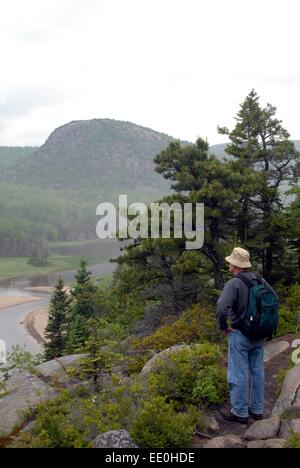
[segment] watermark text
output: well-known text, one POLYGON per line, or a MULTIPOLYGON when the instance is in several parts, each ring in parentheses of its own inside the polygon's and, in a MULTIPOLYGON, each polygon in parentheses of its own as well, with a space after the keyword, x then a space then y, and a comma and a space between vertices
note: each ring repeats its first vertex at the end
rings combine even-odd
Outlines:
POLYGON ((134 203, 128 206, 128 199, 127 195, 120 195, 118 209, 111 203, 102 203, 97 207, 96 214, 101 217, 96 228, 97 236, 101 239, 114 238, 118 237, 122 239, 137 239, 139 238, 146 239, 150 238, 155 239, 163 238, 186 239, 186 250, 192 250, 201 249, 204 244, 204 204, 200 203, 186 203, 182 205, 179 203, 174 203, 170 205, 166 203, 152 203, 150 209, 143 203, 134 203))

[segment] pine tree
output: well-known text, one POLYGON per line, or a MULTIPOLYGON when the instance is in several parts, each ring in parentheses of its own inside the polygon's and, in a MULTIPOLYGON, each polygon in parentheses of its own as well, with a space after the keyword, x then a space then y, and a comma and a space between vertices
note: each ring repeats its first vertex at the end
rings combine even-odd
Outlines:
POLYGON ((270 279, 274 264, 274 259, 282 253, 284 233, 284 224, 278 222, 278 218, 283 212, 283 202, 280 190, 287 184, 294 185, 298 179, 300 154, 296 150, 294 144, 289 139, 289 133, 282 127, 282 122, 275 117, 276 107, 269 104, 264 108, 259 105, 259 97, 253 89, 241 105, 236 118, 237 124, 231 132, 225 127, 219 129, 219 133, 227 135, 232 142, 227 148, 226 152, 234 158, 233 166, 242 174, 247 168, 251 168, 255 171, 257 178, 254 195, 247 187, 245 193, 241 200, 241 208, 239 214, 239 240, 245 243, 262 263, 263 274, 266 278, 270 279))
POLYGON ((87 261, 82 258, 77 274, 75 275, 76 283, 74 287, 71 291, 72 303, 70 309, 67 332, 66 352, 69 354, 77 351, 85 342, 88 338, 89 334, 88 332, 87 321, 95 314, 96 308, 96 296, 97 288, 91 278, 91 273, 87 268, 87 261))
POLYGON ((290 195, 294 195, 295 197, 286 209, 286 229, 288 245, 285 254, 284 261, 281 261, 282 269, 284 272, 284 277, 285 283, 289 285, 295 282, 300 282, 300 187, 295 187, 290 191, 290 195))
POLYGON ((44 355, 47 360, 51 360, 62 356, 64 352, 66 341, 66 335, 67 315, 70 302, 70 299, 64 289, 64 282, 60 276, 55 288, 51 300, 49 310, 49 318, 46 330, 46 337, 47 341, 44 347, 44 355))
MULTIPOLYGON (((186 238, 174 238, 174 216, 171 220, 171 239, 136 239, 133 245, 126 248, 126 254, 117 259, 120 268, 115 277, 118 291, 124 291, 124 297, 139 290, 141 296, 149 306, 149 317, 153 323, 155 315, 159 320, 162 315, 176 315, 186 308, 203 299, 205 285, 213 274, 216 289, 222 289, 224 284, 225 255, 232 246, 232 241, 235 237, 237 215, 242 188, 246 177, 254 182, 253 170, 249 169, 243 175, 235 171, 227 164, 208 154, 208 143, 199 138, 195 145, 183 146, 178 142, 173 142, 155 158, 156 170, 173 183, 172 188, 175 193, 161 200, 169 205, 179 203, 183 209, 185 203, 205 203, 205 239, 203 248, 199 250, 186 250, 186 238)), ((193 219, 193 229, 195 229, 195 219, 193 219)), ((151 220, 151 214, 149 209, 149 220, 151 220)))
POLYGON ((104 347, 107 343, 103 336, 103 330, 105 326, 105 322, 103 320, 99 320, 92 318, 87 321, 86 325, 88 334, 88 338, 79 350, 87 356, 80 360, 79 366, 75 370, 74 374, 84 380, 88 379, 92 379, 95 393, 98 389, 99 385, 99 376, 101 372, 109 372, 111 368, 112 359, 118 357, 113 353, 104 349, 104 347))
POLYGON ((186 202, 199 203, 205 203, 205 242, 202 252, 212 265, 216 289, 222 289, 224 285, 223 271, 225 267, 224 259, 225 249, 224 241, 230 241, 234 238, 241 195, 245 185, 255 184, 253 170, 249 168, 242 172, 236 171, 231 164, 220 161, 213 155, 208 155, 208 143, 199 137, 197 144, 183 147, 177 142, 170 144, 168 148, 155 158, 156 170, 166 178, 174 182, 172 187, 180 196, 184 196, 186 202))

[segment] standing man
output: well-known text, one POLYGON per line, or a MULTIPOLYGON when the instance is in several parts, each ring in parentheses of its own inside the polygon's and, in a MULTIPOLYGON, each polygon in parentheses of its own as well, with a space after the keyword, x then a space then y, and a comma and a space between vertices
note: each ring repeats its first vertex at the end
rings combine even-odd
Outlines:
MULTIPOLYGON (((246 337, 239 329, 239 319, 243 312, 247 310, 248 304, 249 289, 243 280, 236 276, 241 275, 251 281, 258 278, 251 270, 250 256, 247 250, 238 247, 233 250, 230 256, 225 259, 229 264, 229 270, 234 276, 231 280, 227 282, 223 290, 217 303, 217 320, 219 328, 228 336, 228 381, 232 411, 228 414, 221 412, 222 418, 229 422, 237 422, 243 424, 248 424, 249 415, 255 420, 262 420, 264 409, 264 340, 253 341, 246 337)), ((278 297, 276 293, 266 281, 262 279, 263 285, 268 288, 278 297)))

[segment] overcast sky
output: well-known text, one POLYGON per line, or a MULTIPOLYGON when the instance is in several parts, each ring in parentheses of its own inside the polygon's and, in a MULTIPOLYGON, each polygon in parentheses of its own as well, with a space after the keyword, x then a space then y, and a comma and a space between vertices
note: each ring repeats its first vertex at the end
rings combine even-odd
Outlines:
POLYGON ((299 20, 300 0, 97 0, 0 0, 0 49, 1 54, 0 91, 0 145, 41 145, 55 128, 73 120, 97 118, 111 118, 129 121, 167 133, 177 138, 195 141, 198 136, 207 137, 211 144, 223 142, 225 137, 217 134, 217 125, 232 127, 239 105, 253 87, 260 95, 262 104, 269 102, 277 106, 277 114, 294 139, 300 139, 299 117, 300 103, 299 20))

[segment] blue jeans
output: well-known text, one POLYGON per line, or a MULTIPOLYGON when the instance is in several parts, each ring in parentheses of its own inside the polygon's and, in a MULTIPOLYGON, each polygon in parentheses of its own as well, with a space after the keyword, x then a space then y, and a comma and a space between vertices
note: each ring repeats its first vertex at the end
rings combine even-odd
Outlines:
POLYGON ((236 330, 229 333, 228 338, 228 380, 232 410, 232 413, 241 417, 249 417, 248 409, 250 408, 253 413, 258 414, 263 414, 264 408, 264 340, 256 342, 252 342, 239 331, 236 330))

